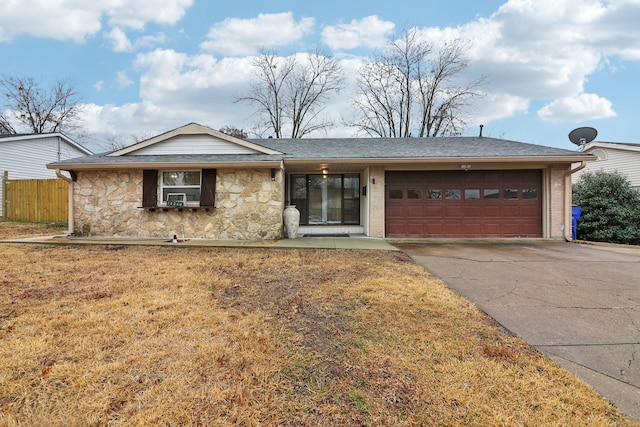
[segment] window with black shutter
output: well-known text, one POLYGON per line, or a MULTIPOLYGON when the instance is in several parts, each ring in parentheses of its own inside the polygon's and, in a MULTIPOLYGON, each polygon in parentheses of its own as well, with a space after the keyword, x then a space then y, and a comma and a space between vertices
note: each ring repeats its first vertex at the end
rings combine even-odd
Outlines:
POLYGON ((143 208, 154 210, 158 208, 163 210, 188 208, 193 209, 200 207, 206 209, 213 208, 215 204, 216 170, 211 168, 201 170, 143 170, 143 208))
POLYGON ((216 177, 216 169, 202 169, 202 181, 201 188, 200 207, 214 207, 215 201, 216 177))
POLYGON ((148 208, 157 206, 157 196, 158 174, 158 170, 143 170, 143 197, 142 201, 143 207, 148 208))

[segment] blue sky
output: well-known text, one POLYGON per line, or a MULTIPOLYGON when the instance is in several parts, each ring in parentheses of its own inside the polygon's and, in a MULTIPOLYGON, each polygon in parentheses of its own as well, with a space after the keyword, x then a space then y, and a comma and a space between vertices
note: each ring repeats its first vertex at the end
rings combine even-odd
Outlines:
MULTIPOLYGON (((484 97, 472 106, 470 125, 464 135, 477 135, 479 124, 484 124, 484 135, 575 150, 566 135, 577 126, 596 127, 599 141, 640 142, 639 103, 640 93, 640 0, 512 0, 506 1, 476 0, 365 2, 305 2, 289 0, 218 2, 199 0, 100 0, 92 1, 8 1, 0 3, 0 72, 6 76, 34 77, 45 87, 60 78, 76 84, 84 106, 83 121, 90 136, 80 141, 96 152, 106 148, 107 138, 115 136, 130 144, 131 136, 148 137, 193 121, 216 128, 233 125, 249 131, 256 119, 251 117, 252 106, 233 101, 246 93, 252 77, 251 58, 263 48, 274 49, 283 56, 306 52, 319 45, 341 62, 349 83, 368 56, 381 51, 389 39, 415 26, 421 36, 436 44, 453 37, 471 40, 469 74, 486 76, 489 82, 483 89, 484 97)), ((349 104, 349 88, 326 105, 335 122, 353 112, 349 104)), ((329 136, 354 136, 354 130, 340 125, 330 131, 329 136)))

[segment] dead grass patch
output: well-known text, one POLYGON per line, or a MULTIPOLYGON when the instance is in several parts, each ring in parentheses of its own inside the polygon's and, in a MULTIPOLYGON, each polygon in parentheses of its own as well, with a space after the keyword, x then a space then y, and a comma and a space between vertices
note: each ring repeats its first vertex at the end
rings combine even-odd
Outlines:
POLYGON ((171 248, 161 247, 57 246, 5 244, 0 247, 0 343, 0 426, 93 426, 114 425, 213 426, 438 425, 442 426, 593 425, 630 425, 634 424, 586 385, 516 338, 500 332, 492 320, 400 253, 364 251, 171 248))
POLYGON ((58 224, 34 223, 4 222, 0 222, 0 240, 5 240, 41 236, 61 234, 67 232, 67 226, 58 224))

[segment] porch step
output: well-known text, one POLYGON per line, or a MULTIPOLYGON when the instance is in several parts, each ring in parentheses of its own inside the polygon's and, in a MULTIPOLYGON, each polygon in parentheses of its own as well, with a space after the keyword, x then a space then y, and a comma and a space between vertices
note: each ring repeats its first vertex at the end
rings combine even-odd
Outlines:
POLYGON ((347 233, 331 233, 329 234, 303 234, 302 238, 303 237, 349 237, 351 236, 347 233))

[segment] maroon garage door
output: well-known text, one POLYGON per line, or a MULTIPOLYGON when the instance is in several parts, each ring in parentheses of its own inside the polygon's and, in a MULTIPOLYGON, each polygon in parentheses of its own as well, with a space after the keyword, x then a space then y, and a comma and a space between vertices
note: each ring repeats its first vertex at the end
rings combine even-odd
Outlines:
POLYGON ((542 174, 540 170, 510 170, 506 171, 416 171, 386 172, 385 221, 387 237, 542 237, 542 174))

